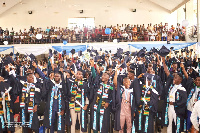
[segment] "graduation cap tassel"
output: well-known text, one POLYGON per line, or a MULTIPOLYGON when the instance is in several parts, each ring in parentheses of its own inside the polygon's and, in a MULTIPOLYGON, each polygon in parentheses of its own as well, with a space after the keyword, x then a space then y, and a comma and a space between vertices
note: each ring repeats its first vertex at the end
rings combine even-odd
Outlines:
POLYGON ((148 86, 148 81, 146 76, 146 89, 148 86))
POLYGON ((177 62, 181 62, 176 58, 174 51, 172 51, 172 53, 174 57, 177 61, 177 62))

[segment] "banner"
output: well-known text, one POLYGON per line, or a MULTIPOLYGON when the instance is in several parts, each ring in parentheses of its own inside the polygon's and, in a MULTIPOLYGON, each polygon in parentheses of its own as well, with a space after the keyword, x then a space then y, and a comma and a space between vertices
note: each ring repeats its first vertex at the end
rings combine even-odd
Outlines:
POLYGON ((53 47, 56 51, 61 52, 65 50, 66 50, 66 53, 69 54, 72 49, 75 49, 75 52, 82 51, 83 52, 89 47, 85 45, 76 45, 74 46, 52 46, 52 49, 53 47))
POLYGON ((173 43, 169 44, 163 43, 154 44, 156 43, 152 44, 154 43, 144 44, 140 43, 142 44, 128 44, 128 45, 133 47, 137 49, 143 49, 141 48, 146 47, 147 51, 148 51, 152 50, 150 49, 154 47, 157 49, 157 48, 160 49, 163 45, 169 49, 171 48, 169 47, 174 47, 174 50, 177 50, 182 49, 189 46, 196 44, 198 42, 191 42, 187 43, 173 43))
POLYGON ((13 48, 14 48, 14 46, 11 46, 7 47, 0 47, 0 52, 2 52, 8 49, 13 48))
POLYGON ((30 55, 31 53, 36 56, 43 54, 49 49, 52 47, 50 46, 27 46, 29 47, 25 46, 17 46, 13 48, 17 49, 15 50, 21 54, 23 54, 28 55, 26 54, 30 55))

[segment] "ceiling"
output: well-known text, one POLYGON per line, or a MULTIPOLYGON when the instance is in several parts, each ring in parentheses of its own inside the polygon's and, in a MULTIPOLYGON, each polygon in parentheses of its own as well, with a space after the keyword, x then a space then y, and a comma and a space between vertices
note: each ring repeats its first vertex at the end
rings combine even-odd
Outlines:
POLYGON ((46 8, 54 6, 52 7, 56 6, 54 5, 63 6, 64 4, 69 8, 82 9, 82 7, 84 7, 88 9, 87 4, 88 3, 92 3, 99 8, 99 3, 104 3, 105 6, 100 8, 105 8, 105 10, 109 10, 109 8, 113 6, 117 8, 117 6, 122 5, 123 7, 123 3, 127 4, 132 3, 134 8, 137 8, 137 4, 143 5, 144 9, 148 8, 150 9, 146 9, 150 11, 153 10, 151 9, 156 7, 161 9, 169 13, 171 13, 173 12, 186 3, 191 0, 0 0, 0 15, 5 12, 17 5, 22 5, 22 9, 23 8, 31 7, 33 2, 37 2, 36 5, 45 7, 46 8), (4 7, 2 6, 5 1, 6 6, 4 7), (154 7, 147 6, 150 4, 150 5, 154 5, 154 7))
POLYGON ((0 0, 0 14, 1 14, 10 9, 21 2, 21 0, 0 0), (6 6, 4 8, 3 5, 4 1, 6 6))

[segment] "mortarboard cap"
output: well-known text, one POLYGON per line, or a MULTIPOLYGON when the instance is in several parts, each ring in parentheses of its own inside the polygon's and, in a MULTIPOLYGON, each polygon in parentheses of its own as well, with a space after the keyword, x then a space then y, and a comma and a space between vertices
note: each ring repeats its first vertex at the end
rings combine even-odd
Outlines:
POLYGON ((13 56, 13 52, 12 53, 11 51, 10 56, 13 56))
POLYGON ((19 53, 17 51, 16 56, 19 56, 19 53))
POLYGON ((90 57, 93 57, 95 55, 91 54, 90 53, 90 57))
POLYGON ((94 58, 94 62, 97 62, 100 58, 100 56, 95 56, 94 58))
POLYGON ((163 57, 167 56, 169 54, 170 50, 168 49, 163 45, 162 47, 158 52, 159 55, 163 57))
POLYGON ((143 50, 146 51, 147 51, 146 47, 143 47, 143 50))
POLYGON ((55 49, 54 52, 55 56, 57 53, 57 51, 55 49))
POLYGON ((78 56, 82 56, 82 51, 79 51, 78 54, 78 56))
POLYGON ((124 54, 126 55, 130 55, 130 51, 126 51, 124 54))
POLYGON ((136 52, 132 52, 131 56, 137 56, 137 50, 136 52))
POLYGON ((158 50, 154 47, 153 46, 152 52, 154 53, 158 53, 158 50))
POLYGON ((180 52, 178 51, 173 52, 176 54, 177 54, 180 52))
POLYGON ((87 52, 91 52, 91 50, 89 49, 87 49, 87 52))
POLYGON ((32 61, 36 60, 36 58, 32 53, 28 56, 31 58, 31 62, 32 61))
POLYGON ((145 56, 145 52, 144 49, 141 49, 137 54, 138 57, 144 57, 145 56))
POLYGON ((110 52, 106 51, 104 52, 107 54, 110 52))
POLYGON ((185 49, 181 49, 182 54, 184 51, 185 53, 185 49))
POLYGON ((72 49, 70 52, 73 54, 75 54, 75 49, 72 49))

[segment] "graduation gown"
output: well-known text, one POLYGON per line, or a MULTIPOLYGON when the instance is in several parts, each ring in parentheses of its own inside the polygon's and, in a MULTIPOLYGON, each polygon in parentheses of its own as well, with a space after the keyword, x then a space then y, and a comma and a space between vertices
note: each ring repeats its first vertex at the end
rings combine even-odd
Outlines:
MULTIPOLYGON (((21 108, 20 115, 20 121, 22 122, 22 126, 24 127, 28 127, 27 126, 33 130, 38 130, 39 128, 39 121, 37 112, 33 113, 33 109, 35 105, 39 105, 41 96, 40 93, 40 89, 38 85, 33 83, 30 83, 29 90, 28 89, 28 83, 21 80, 17 80, 16 78, 15 82, 14 93, 19 96, 20 108, 21 108), (26 124, 29 123, 28 125, 26 124)), ((11 76, 13 76, 12 74, 11 76)))
POLYGON ((5 91, 3 92, 1 92, 0 101, 0 117, 1 121, 0 126, 0 131, 13 131, 13 132, 15 131, 14 122, 14 101, 16 100, 16 96, 15 98, 12 88, 13 87, 9 87, 9 89, 12 89, 9 91, 9 95, 4 95, 5 91), (6 117, 6 122, 5 120, 6 117), (3 107, 4 106, 6 107, 3 107))
POLYGON ((102 133, 106 133, 109 131, 110 125, 110 114, 112 107, 113 89, 113 84, 103 84, 100 79, 100 77, 96 76, 94 83, 94 86, 91 88, 95 89, 93 91, 93 101, 91 107, 91 126, 94 132, 100 131, 102 133), (105 103, 109 103, 109 106, 105 109, 104 107, 105 103))
MULTIPOLYGON (((52 113, 55 106, 57 112, 62 112, 60 111, 65 110, 65 106, 66 94, 64 90, 66 89, 64 82, 61 82, 58 87, 57 92, 57 96, 55 93, 54 95, 55 83, 54 81, 49 79, 45 79, 44 81, 42 93, 43 97, 46 97, 46 104, 44 116, 44 125, 45 127, 50 128, 52 119, 52 113)), ((58 133, 62 133, 65 132, 65 125, 64 116, 58 115, 58 116, 55 123, 57 127, 57 131, 58 133)))
MULTIPOLYGON (((173 103, 175 112, 176 114, 177 120, 176 125, 179 126, 179 125, 181 126, 176 128, 180 130, 176 131, 179 132, 186 131, 186 120, 183 119, 185 119, 186 109, 187 97, 187 93, 184 87, 180 86, 181 87, 178 87, 176 92, 175 93, 175 102, 173 103)), ((162 121, 164 126, 168 126, 168 115, 169 101, 170 103, 169 98, 169 93, 173 87, 173 85, 171 85, 168 90, 168 94, 166 96, 165 101, 165 105, 166 105, 164 109, 164 111, 162 115, 163 120, 162 121)))
POLYGON ((157 112, 157 107, 158 103, 159 93, 155 85, 155 81, 151 86, 147 87, 145 86, 147 85, 143 85, 142 90, 141 99, 139 107, 139 124, 138 131, 144 133, 154 133, 154 118, 157 112))
MULTIPOLYGON (((70 86, 69 91, 70 89, 70 93, 69 94, 71 99, 70 100, 68 104, 69 105, 69 109, 75 109, 75 112, 80 113, 80 119, 81 121, 79 122, 81 126, 81 131, 83 132, 87 132, 87 118, 86 120, 87 113, 87 109, 86 111, 82 109, 79 105, 75 103, 75 100, 79 101, 79 102, 84 108, 85 104, 89 104, 89 99, 87 94, 88 90, 88 86, 87 82, 82 81, 78 81, 75 79, 69 79, 68 81, 67 79, 67 84, 70 86), (86 99, 87 97, 87 101, 86 99)), ((72 123, 70 118, 70 124, 72 123)), ((67 113, 68 115, 71 113, 67 113)))

